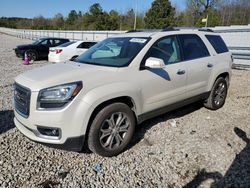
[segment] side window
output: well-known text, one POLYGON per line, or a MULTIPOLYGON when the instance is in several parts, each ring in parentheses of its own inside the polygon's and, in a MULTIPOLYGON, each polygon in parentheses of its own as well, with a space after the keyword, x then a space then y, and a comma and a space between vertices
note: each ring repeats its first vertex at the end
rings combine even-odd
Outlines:
POLYGON ((54 41, 54 46, 58 46, 58 45, 62 44, 62 41, 57 39, 55 40, 54 41))
POLYGON ((84 42, 80 44, 77 48, 89 49, 91 47, 97 43, 94 42, 84 42))
POLYGON ((45 40, 43 41, 39 44, 46 45, 47 47, 48 43, 48 40, 45 40))
POLYGON ((206 37, 215 50, 218 54, 228 52, 228 49, 225 43, 221 37, 216 35, 206 35, 206 37))
POLYGON ((176 36, 167 36, 169 37, 165 37, 157 41, 149 50, 144 58, 146 61, 146 59, 151 57, 158 58, 162 59, 166 65, 168 64, 172 64, 181 61, 180 51, 179 48, 178 41, 176 36))
POLYGON ((207 48, 202 40, 198 35, 192 34, 182 34, 184 35, 179 35, 180 42, 183 50, 183 55, 184 60, 189 60, 206 57, 209 56, 209 53, 207 48))
POLYGON ((51 47, 56 46, 54 44, 54 40, 53 39, 49 39, 47 43, 47 46, 51 47))

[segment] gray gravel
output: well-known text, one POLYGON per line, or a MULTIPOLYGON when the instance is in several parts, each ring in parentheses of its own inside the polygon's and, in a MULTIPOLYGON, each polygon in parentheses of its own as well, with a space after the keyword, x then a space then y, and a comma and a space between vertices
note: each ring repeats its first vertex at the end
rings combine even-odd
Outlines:
POLYGON ((210 111, 204 108, 199 104, 191 105, 143 123, 139 125, 132 143, 128 150, 116 157, 110 158, 103 158, 95 154, 79 153, 70 152, 53 149, 33 142, 24 137, 13 125, 13 109, 11 101, 13 78, 20 73, 49 63, 45 61, 40 61, 28 66, 22 65, 22 61, 14 56, 13 49, 16 45, 30 42, 30 41, 0 34, 0 187, 184 187, 250 187, 250 115, 250 71, 238 70, 233 70, 233 76, 228 98, 224 107, 217 111, 210 111))

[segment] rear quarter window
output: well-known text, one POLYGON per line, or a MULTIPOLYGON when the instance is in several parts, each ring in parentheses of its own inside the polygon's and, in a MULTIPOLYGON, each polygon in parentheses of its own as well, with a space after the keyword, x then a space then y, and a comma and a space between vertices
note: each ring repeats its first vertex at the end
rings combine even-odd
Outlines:
POLYGON ((221 37, 217 35, 205 35, 208 40, 218 54, 224 53, 229 51, 225 43, 221 37))

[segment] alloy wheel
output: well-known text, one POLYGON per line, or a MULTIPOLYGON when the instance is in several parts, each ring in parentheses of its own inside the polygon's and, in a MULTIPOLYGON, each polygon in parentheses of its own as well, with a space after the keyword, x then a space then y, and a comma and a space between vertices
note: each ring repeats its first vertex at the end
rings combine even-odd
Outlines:
POLYGON ((128 116, 125 113, 121 112, 118 112, 114 113, 108 118, 104 120, 101 126, 100 130, 99 139, 102 146, 103 147, 110 150, 114 149, 118 147, 123 143, 124 139, 126 136, 129 129, 130 123, 128 116))

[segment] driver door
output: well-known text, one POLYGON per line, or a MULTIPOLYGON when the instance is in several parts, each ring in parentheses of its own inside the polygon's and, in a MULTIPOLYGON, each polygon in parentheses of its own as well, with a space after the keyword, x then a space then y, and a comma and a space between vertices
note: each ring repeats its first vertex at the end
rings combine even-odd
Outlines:
POLYGON ((39 50, 40 54, 40 56, 46 58, 44 57, 48 57, 49 49, 49 47, 51 47, 53 43, 53 40, 45 39, 47 40, 42 41, 40 44, 39 50))
POLYGON ((143 60, 142 65, 145 64, 146 59, 151 58, 149 57, 159 58, 163 60, 166 66, 160 69, 158 68, 146 68, 140 71, 139 74, 140 78, 136 79, 141 83, 138 84, 142 85, 141 90, 144 101, 144 105, 142 109, 143 113, 152 111, 156 109, 170 105, 185 99, 187 79, 187 69, 185 64, 181 60, 181 56, 179 44, 176 36, 168 36, 160 39, 150 48, 143 60))

